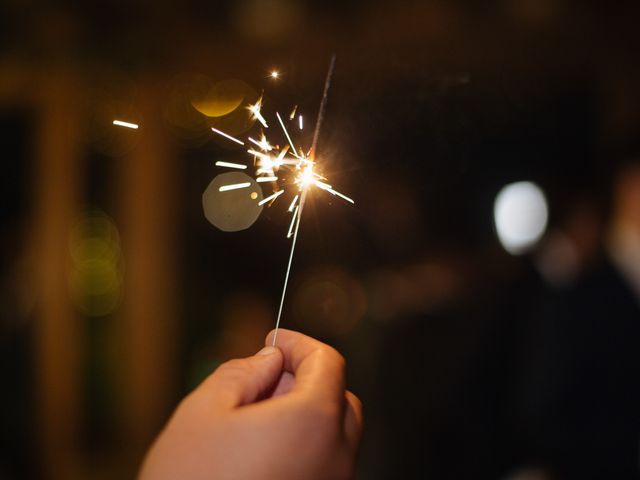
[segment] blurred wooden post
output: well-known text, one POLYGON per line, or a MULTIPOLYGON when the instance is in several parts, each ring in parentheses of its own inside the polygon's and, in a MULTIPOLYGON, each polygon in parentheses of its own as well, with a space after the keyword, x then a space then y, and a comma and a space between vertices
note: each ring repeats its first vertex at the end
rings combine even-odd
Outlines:
POLYGON ((135 150, 121 160, 119 168, 119 212, 125 268, 125 297, 120 319, 125 351, 123 366, 124 416, 126 438, 132 452, 140 453, 157 432, 170 408, 175 389, 176 355, 175 295, 174 243, 175 227, 174 204, 175 195, 174 162, 169 139, 162 123, 161 96, 156 87, 140 82, 139 108, 142 119, 140 129, 134 133, 139 136, 135 150))
POLYGON ((46 478, 68 478, 73 475, 75 450, 79 431, 81 370, 80 360, 81 328, 70 298, 68 286, 68 243, 70 230, 76 217, 80 188, 81 158, 79 130, 81 123, 70 99, 75 91, 72 78, 66 74, 49 73, 42 85, 40 102, 36 102, 37 118, 35 178, 33 183, 34 195, 34 220, 30 240, 35 252, 34 274, 38 296, 37 321, 35 342, 36 392, 45 474, 46 478))

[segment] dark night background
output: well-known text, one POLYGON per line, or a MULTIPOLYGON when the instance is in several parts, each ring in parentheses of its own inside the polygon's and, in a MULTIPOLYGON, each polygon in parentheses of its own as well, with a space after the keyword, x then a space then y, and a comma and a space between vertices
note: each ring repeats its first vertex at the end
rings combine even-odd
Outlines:
MULTIPOLYGON (((5 0, 0 5, 0 143, 4 166, 0 175, 0 373, 0 478, 116 479, 133 477, 147 446, 181 398, 223 360, 256 352, 275 320, 289 248, 285 201, 266 210, 248 230, 226 234, 205 221, 201 194, 219 172, 215 160, 237 161, 247 155, 209 130, 221 124, 239 136, 260 132, 257 125, 247 132, 235 121, 207 116, 193 106, 219 82, 234 78, 246 83, 253 96, 264 92, 266 114, 298 105, 310 126, 317 112, 329 59, 334 52, 338 59, 318 149, 324 170, 337 189, 356 199, 354 207, 318 190, 305 208, 282 324, 322 339, 340 350, 348 361, 349 386, 364 402, 366 427, 359 464, 359 478, 500 479, 638 479, 640 442, 640 276, 640 74, 637 3, 554 0, 343 2, 268 0, 153 2, 53 2, 5 0), (519 181, 535 182, 545 193, 550 213, 545 237, 521 256, 507 253, 495 233, 493 203, 502 186, 519 181), (121 129, 110 124, 116 117, 140 123, 140 130, 121 129), (278 81, 267 77, 274 67, 282 74, 278 81)), ((298 138, 309 143, 310 127, 298 138)))

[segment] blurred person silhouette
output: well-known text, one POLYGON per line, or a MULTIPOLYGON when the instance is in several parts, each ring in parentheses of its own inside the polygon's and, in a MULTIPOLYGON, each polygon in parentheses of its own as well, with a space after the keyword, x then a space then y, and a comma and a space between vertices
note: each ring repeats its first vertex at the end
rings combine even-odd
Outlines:
POLYGON ((528 444, 527 461, 545 467, 555 479, 639 479, 640 415, 640 260, 640 157, 617 163, 609 185, 609 214, 604 218, 606 227, 597 242, 593 242, 596 221, 580 208, 574 209, 564 230, 572 241, 576 261, 573 268, 556 268, 556 279, 561 279, 540 303, 540 308, 525 333, 522 357, 526 362, 521 373, 519 395, 519 421, 528 444))
POLYGON ((266 347, 253 356, 224 363, 183 400, 148 453, 139 476, 141 480, 182 479, 277 479, 284 480, 347 479, 353 475, 362 426, 362 406, 356 396, 345 389, 345 362, 343 357, 331 347, 297 332, 281 329, 278 334, 277 348, 272 346, 274 331, 265 340, 266 347))

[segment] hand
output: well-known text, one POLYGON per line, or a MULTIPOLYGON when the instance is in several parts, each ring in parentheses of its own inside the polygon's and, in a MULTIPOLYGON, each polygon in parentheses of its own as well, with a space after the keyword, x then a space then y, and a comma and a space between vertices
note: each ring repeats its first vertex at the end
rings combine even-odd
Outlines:
MULTIPOLYGON (((147 455, 140 474, 140 480, 202 480, 206 479, 279 480, 317 480, 346 479, 352 476, 362 428, 362 408, 357 397, 345 389, 345 360, 336 350, 316 340, 296 332, 280 329, 277 339, 278 348, 266 347, 252 357, 232 360, 222 365, 188 396, 183 400, 147 455)), ((272 343, 272 331, 266 339, 267 346, 272 343)))

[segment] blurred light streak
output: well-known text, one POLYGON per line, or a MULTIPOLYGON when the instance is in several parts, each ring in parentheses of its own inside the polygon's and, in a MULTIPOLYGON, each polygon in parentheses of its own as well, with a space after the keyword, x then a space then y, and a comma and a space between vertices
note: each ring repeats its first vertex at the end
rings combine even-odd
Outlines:
POLYGON ((279 196, 284 193, 284 190, 281 190, 265 198, 257 204, 260 206, 264 205, 264 204, 269 202, 275 199, 279 196))
POLYGON ((273 148, 269 143, 263 133, 261 140, 260 141, 256 141, 256 140, 248 136, 248 140, 253 143, 257 146, 262 150, 265 151, 269 151, 273 150, 273 148))
POLYGON ((221 161, 217 161, 215 165, 221 167, 233 168, 240 169, 246 169, 248 165, 234 163, 230 162, 221 161))
POLYGON ((211 127, 211 130, 220 135, 224 137, 241 145, 245 145, 243 144, 245 143, 240 140, 213 127, 211 127))
POLYGON ((245 188, 249 187, 252 184, 249 182, 244 182, 242 183, 227 185, 219 187, 219 191, 222 192, 228 191, 245 188))
POLYGON ((296 194, 290 205, 288 209, 288 212, 292 212, 294 209, 299 198, 299 194, 296 194))
POLYGON ((293 230, 296 219, 298 215, 299 207, 300 206, 295 206, 287 235, 287 238, 290 238, 293 234, 293 230))
POLYGON ((132 123, 118 120, 115 120, 112 122, 114 126, 115 125, 124 127, 132 129, 138 129, 140 125, 132 123))
POLYGON ((277 112, 276 111, 276 115, 283 130, 291 148, 294 155, 294 156, 299 157, 296 153, 296 149, 286 128, 279 113, 277 112))

